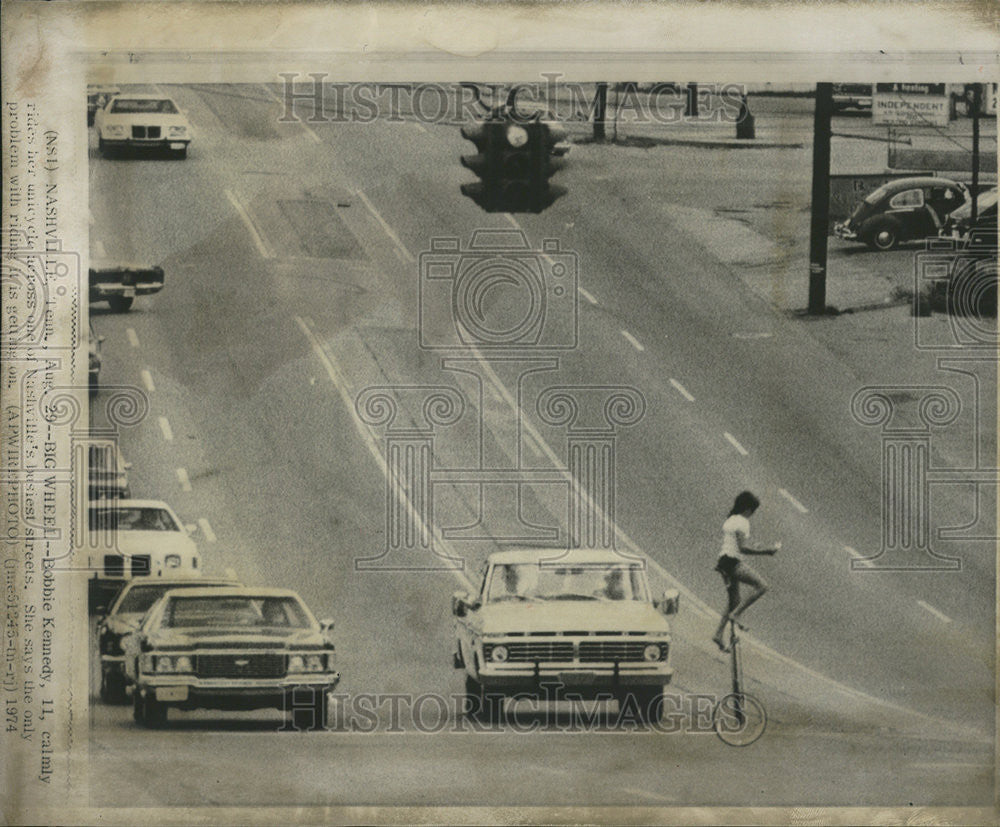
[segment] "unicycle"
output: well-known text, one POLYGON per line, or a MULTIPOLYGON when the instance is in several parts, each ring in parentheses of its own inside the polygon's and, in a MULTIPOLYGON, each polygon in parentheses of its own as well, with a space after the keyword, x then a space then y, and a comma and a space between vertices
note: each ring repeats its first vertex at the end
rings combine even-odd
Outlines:
POLYGON ((720 740, 731 746, 748 746, 758 740, 766 728, 767 720, 765 709, 757 699, 743 691, 743 679, 739 637, 735 620, 729 620, 729 645, 731 660, 732 691, 717 702, 713 714, 713 727, 720 740))

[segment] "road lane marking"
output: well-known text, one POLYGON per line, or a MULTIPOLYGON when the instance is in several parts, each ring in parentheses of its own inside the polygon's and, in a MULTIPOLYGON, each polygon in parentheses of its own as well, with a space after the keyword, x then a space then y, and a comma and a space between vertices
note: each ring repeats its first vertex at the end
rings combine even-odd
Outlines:
POLYGON ((645 350, 644 346, 631 334, 625 330, 620 330, 621 335, 638 351, 641 352, 645 350))
POLYGON ((428 132, 424 126, 418 121, 409 121, 416 129, 424 134, 428 134, 428 132))
POLYGON ((687 401, 694 402, 695 398, 685 389, 683 385, 671 377, 670 383, 687 401))
POLYGON ((724 431, 724 436, 742 456, 748 456, 748 451, 729 433, 724 431))
POLYGON ((240 218, 250 234, 252 239, 262 258, 269 259, 273 257, 254 223, 247 211, 237 198, 234 193, 227 189, 225 194, 230 202, 236 210, 240 218))
POLYGON ((917 600, 918 605, 942 621, 946 623, 952 622, 952 619, 934 607, 922 600, 917 600))
POLYGON ((155 391, 155 386, 150 371, 144 368, 141 372, 141 377, 147 391, 151 393, 155 391))
POLYGON ((362 190, 358 189, 357 194, 372 215, 373 215, 396 246, 405 255, 405 260, 412 263, 416 260, 401 241, 397 235, 376 209, 372 203, 367 197, 362 190))
MULTIPOLYGON (((305 131, 314 142, 318 144, 323 142, 318 135, 306 124, 305 120, 296 115, 292 111, 296 121, 305 131)), ((265 84, 260 84, 265 92, 274 100, 279 103, 284 107, 285 103, 265 84)), ((284 123, 288 121, 278 121, 284 123)), ((314 113, 315 115, 315 106, 314 113)))
MULTIPOLYGON (((311 321, 295 315, 294 320, 310 344, 314 353, 320 361, 338 393, 362 440, 379 467, 385 479, 389 480, 391 475, 386 461, 379 448, 371 429, 357 414, 353 392, 346 380, 333 354, 329 352, 313 331, 311 321)), ((413 506, 409 498, 404 492, 400 491, 399 496, 404 503, 410 516, 421 532, 433 534, 436 547, 447 557, 459 560, 464 559, 453 551, 450 543, 441 535, 439 527, 433 523, 428 527, 413 506)), ((457 568, 447 568, 465 589, 471 592, 475 592, 475 587, 462 570, 457 568)))
POLYGON ((140 345, 139 340, 135 331, 133 328, 129 327, 126 331, 127 337, 131 346, 134 348, 138 348, 140 345))
POLYGON ((94 257, 97 259, 102 259, 106 258, 106 250, 104 244, 99 240, 94 240, 94 257))
POLYGON ((207 542, 212 543, 217 542, 217 538, 209 522, 206 518, 198 518, 198 524, 207 542))
POLYGON ((166 417, 158 417, 158 423, 165 440, 168 441, 173 441, 173 434, 169 423, 166 417))
POLYGON ((582 287, 578 287, 578 291, 589 303, 593 305, 597 305, 598 301, 586 290, 582 287))
POLYGON ((192 491, 192 486, 187 472, 185 468, 176 468, 176 475, 181 486, 182 491, 188 492, 192 491))
POLYGON ((807 508, 784 488, 779 488, 778 490, 781 495, 787 500, 799 511, 804 514, 809 513, 807 508))

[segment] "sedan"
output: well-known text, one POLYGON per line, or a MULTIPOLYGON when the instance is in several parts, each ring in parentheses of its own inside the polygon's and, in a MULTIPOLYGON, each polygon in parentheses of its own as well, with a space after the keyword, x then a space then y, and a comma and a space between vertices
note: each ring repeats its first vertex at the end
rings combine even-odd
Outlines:
POLYGON ((123 586, 105 613, 105 607, 98 607, 97 612, 104 615, 98 623, 98 647, 101 663, 100 699, 107 703, 117 703, 125 700, 127 684, 125 676, 122 642, 125 636, 138 630, 147 611, 170 589, 235 586, 242 585, 237 581, 230 579, 167 579, 137 578, 123 586))
POLYGON ((134 720, 142 726, 157 727, 166 724, 168 708, 243 710, 275 708, 290 712, 294 729, 325 729, 328 719, 328 695, 341 679, 334 667, 334 645, 329 637, 333 621, 317 621, 297 593, 289 589, 238 587, 170 590, 151 608, 139 630, 123 639, 125 671, 133 685, 134 720))
POLYGON ((113 148, 155 148, 169 151, 181 158, 185 157, 192 138, 191 125, 172 99, 158 96, 120 95, 110 99, 103 109, 98 109, 95 116, 95 124, 98 134, 98 147, 103 155, 113 148))

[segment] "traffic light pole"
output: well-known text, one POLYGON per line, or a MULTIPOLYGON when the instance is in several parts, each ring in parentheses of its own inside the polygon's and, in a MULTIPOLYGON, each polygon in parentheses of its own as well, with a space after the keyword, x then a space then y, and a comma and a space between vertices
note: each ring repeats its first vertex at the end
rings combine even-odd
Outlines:
POLYGON ((973 87, 972 159, 971 206, 970 228, 975 227, 977 223, 980 156, 980 129, 979 116, 982 103, 982 84, 976 83, 973 87))
POLYGON ((832 83, 817 83, 815 99, 811 219, 810 230, 810 250, 808 312, 811 316, 826 313, 826 289, 830 188, 831 122, 833 106, 832 95, 832 83))

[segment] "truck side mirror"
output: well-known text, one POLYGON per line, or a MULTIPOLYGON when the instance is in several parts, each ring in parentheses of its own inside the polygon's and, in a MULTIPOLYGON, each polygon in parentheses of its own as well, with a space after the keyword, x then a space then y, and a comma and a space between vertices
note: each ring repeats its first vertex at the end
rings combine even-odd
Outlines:
POLYGON ((322 633, 326 634, 333 631, 334 625, 334 620, 329 618, 324 618, 319 621, 320 626, 322 633))
POLYGON ((478 608, 478 601, 471 597, 467 592, 461 591, 456 591, 452 597, 452 614, 456 617, 465 617, 469 610, 478 608))
POLYGON ((679 609, 680 594, 678 590, 672 589, 670 590, 665 590, 660 598, 654 602, 655 607, 664 615, 674 615, 678 613, 679 609))

